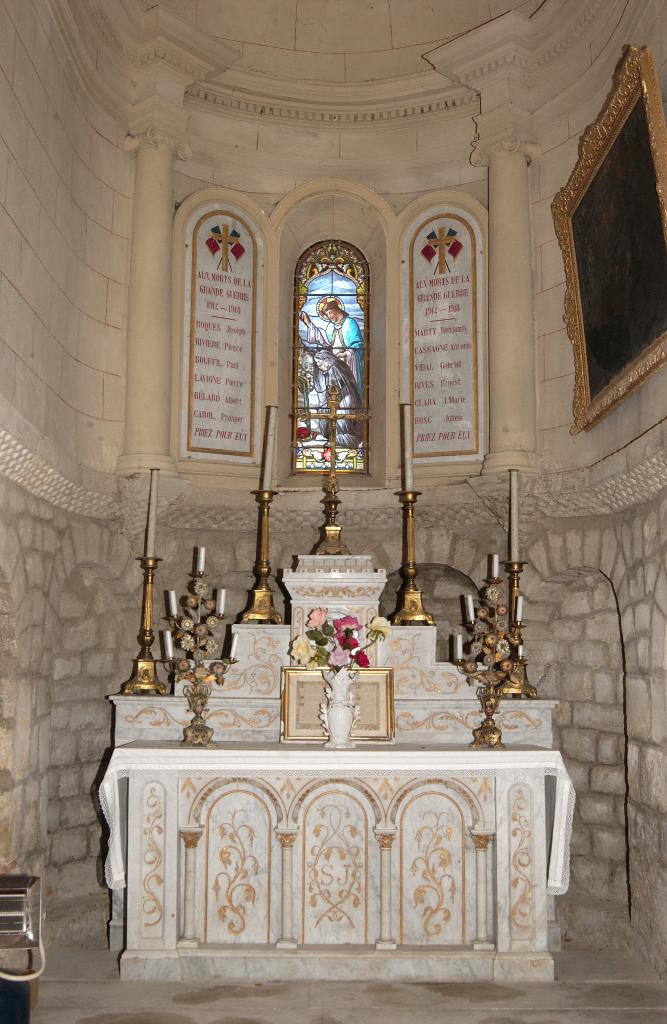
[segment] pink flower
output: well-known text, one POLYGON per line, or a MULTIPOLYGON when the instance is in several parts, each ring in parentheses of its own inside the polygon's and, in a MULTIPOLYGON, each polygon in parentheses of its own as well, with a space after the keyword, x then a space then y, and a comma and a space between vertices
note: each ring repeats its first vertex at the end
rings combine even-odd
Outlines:
POLYGON ((307 624, 309 627, 319 629, 326 620, 328 612, 326 608, 319 607, 312 610, 309 615, 307 620, 307 624))
POLYGON ((370 663, 367 655, 364 650, 360 650, 351 656, 353 659, 360 668, 364 668, 368 667, 370 663))
POLYGON ((348 629, 351 630, 357 630, 361 628, 361 625, 355 616, 348 615, 342 618, 334 620, 334 627, 338 633, 348 629))
POLYGON ((332 651, 329 658, 330 664, 336 667, 342 667, 348 664, 350 657, 349 652, 339 647, 332 651))
POLYGON ((340 646, 347 650, 351 650, 360 645, 359 642, 350 632, 340 632, 342 633, 337 633, 335 639, 340 646))

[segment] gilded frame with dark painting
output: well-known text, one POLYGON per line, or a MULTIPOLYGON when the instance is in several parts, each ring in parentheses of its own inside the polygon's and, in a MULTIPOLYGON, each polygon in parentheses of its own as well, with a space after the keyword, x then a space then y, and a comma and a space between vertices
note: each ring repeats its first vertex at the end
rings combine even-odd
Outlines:
POLYGON ((578 160, 568 182, 551 203, 556 232, 564 260, 566 283, 564 319, 574 352, 575 380, 572 433, 590 429, 667 360, 667 135, 658 79, 649 49, 628 47, 615 75, 612 91, 596 121, 587 128, 581 140, 578 160))

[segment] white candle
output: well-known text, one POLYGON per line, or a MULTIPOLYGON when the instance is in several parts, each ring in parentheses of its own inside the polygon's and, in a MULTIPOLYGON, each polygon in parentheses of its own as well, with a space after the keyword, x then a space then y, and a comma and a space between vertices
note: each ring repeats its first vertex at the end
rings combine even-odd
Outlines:
POLYGON ((226 597, 226 591, 222 588, 218 588, 216 595, 216 614, 220 616, 224 614, 225 603, 226 597))
POLYGON ((170 617, 176 617, 178 613, 178 608, 176 594, 174 590, 170 590, 167 592, 168 604, 168 613, 170 617))
POLYGON ((173 645, 172 632, 167 630, 163 632, 163 636, 165 656, 166 660, 172 660, 174 657, 174 649, 173 645))
POLYGON ((231 648, 230 653, 230 658, 235 660, 239 637, 238 633, 235 633, 233 636, 231 648))
POLYGON ((205 548, 204 546, 198 547, 197 551, 196 572, 203 572, 205 564, 205 548))
POLYGON ((490 555, 490 578, 498 578, 499 574, 499 556, 496 552, 490 555))
POLYGON ((150 484, 148 506, 147 526, 145 540, 144 557, 155 557, 156 530, 157 518, 158 484, 159 469, 150 469, 150 484))
POLYGON ((461 634, 455 634, 454 639, 454 651, 455 661, 461 661, 463 657, 463 639, 461 634))
POLYGON ((266 411, 266 423, 265 442, 262 460, 262 470, 260 490, 271 490, 273 481, 273 469, 276 434, 276 421, 277 407, 273 406, 267 406, 266 411))
POLYGON ((523 644, 521 644, 517 646, 517 657, 522 659, 523 655, 523 644))
POLYGON ((509 557, 510 561, 519 561, 519 475, 517 470, 510 470, 510 522, 509 545, 509 557))
POLYGON ((515 615, 517 623, 522 621, 524 599, 522 595, 519 595, 516 600, 516 606, 515 615))
POLYGON ((403 476, 403 489, 408 491, 414 490, 413 459, 413 412, 412 405, 404 403, 401 407, 402 414, 403 440, 402 462, 403 476))
POLYGON ((474 612, 474 603, 472 595, 465 595, 465 599, 466 621, 473 623, 475 615, 474 612))

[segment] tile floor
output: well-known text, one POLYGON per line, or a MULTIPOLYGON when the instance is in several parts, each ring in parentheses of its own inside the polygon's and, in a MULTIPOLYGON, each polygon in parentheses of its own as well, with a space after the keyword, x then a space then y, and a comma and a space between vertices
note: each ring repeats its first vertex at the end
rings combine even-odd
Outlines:
POLYGON ((50 953, 48 970, 40 983, 38 1007, 32 1012, 32 1024, 667 1024, 667 985, 659 981, 651 969, 617 950, 585 950, 568 946, 557 958, 558 981, 550 984, 518 985, 431 984, 333 983, 216 984, 210 980, 200 983, 120 982, 115 955, 105 951, 62 950, 50 953))

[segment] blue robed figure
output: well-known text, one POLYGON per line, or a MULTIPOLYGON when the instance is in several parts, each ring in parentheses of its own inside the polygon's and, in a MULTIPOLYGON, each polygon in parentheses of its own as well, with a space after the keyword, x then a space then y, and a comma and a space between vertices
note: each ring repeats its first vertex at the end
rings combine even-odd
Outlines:
POLYGON ((363 351, 363 336, 357 320, 347 313, 343 300, 338 295, 328 295, 317 302, 317 315, 327 323, 323 330, 316 326, 304 310, 300 315, 300 319, 307 327, 307 337, 303 342, 306 348, 313 349, 320 347, 327 347, 338 358, 348 365, 354 376, 360 395, 362 394, 364 356, 363 351))

